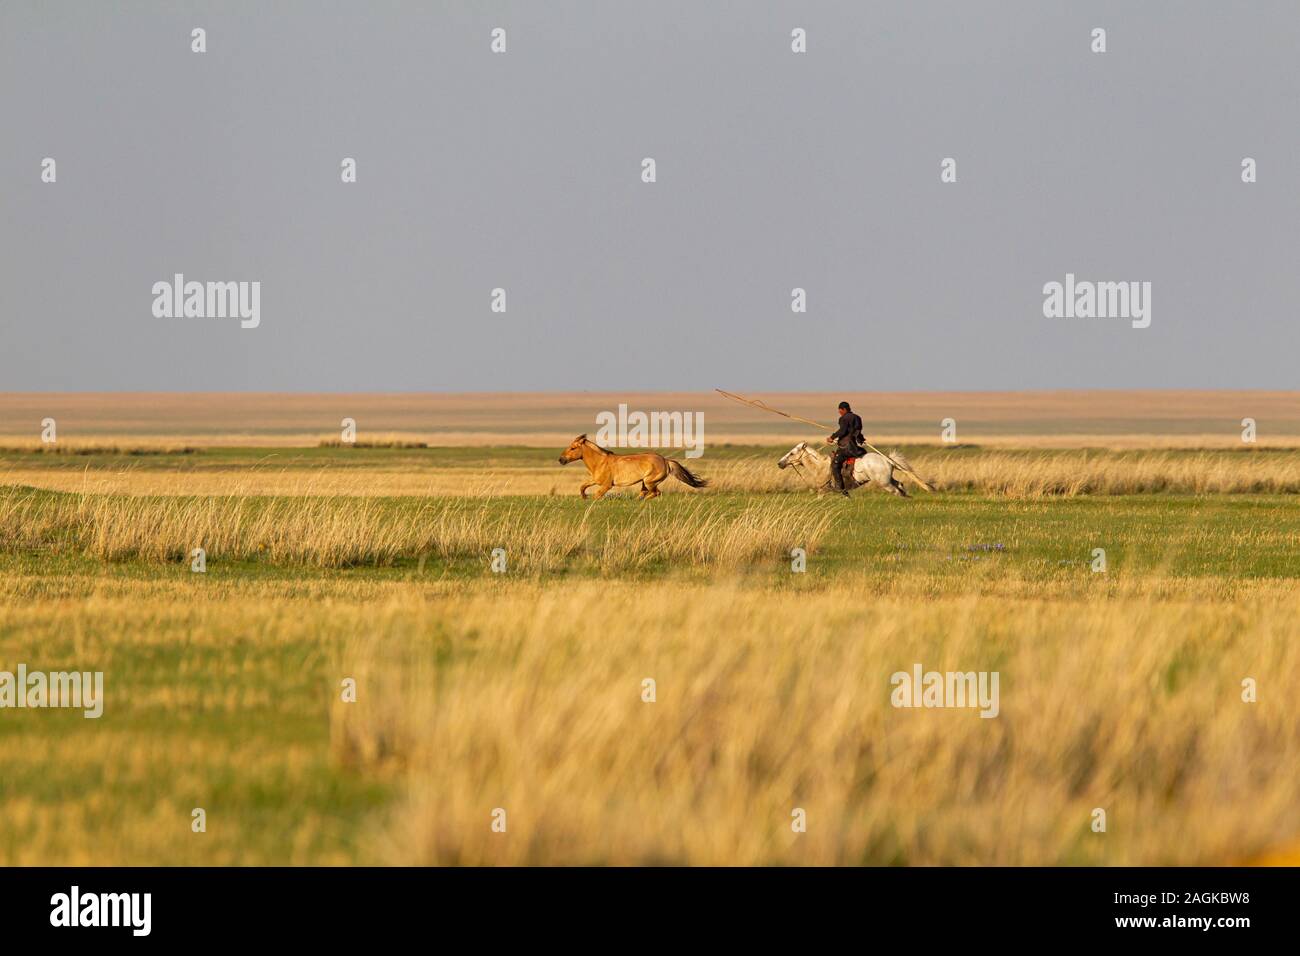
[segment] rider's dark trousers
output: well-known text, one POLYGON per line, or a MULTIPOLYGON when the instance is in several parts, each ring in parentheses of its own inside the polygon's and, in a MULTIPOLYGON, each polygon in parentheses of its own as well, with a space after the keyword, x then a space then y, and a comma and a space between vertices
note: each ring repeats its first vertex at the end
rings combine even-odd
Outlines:
POLYGON ((831 474, 833 485, 837 490, 844 490, 842 467, 844 463, 848 458, 853 457, 849 449, 841 448, 837 448, 834 453, 832 460, 831 474))

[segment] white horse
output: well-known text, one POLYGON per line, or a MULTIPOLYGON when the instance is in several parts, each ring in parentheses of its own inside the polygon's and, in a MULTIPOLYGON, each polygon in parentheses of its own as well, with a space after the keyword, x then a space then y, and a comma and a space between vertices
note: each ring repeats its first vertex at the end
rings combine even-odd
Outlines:
MULTIPOLYGON (((793 467, 798 475, 816 491, 831 490, 831 458, 821 453, 806 442, 800 442, 777 462, 779 468, 793 467)), ((846 489, 873 482, 904 498, 910 497, 904 486, 895 476, 895 469, 889 460, 877 453, 871 452, 854 461, 852 476, 854 484, 846 484, 846 489)), ((895 450, 891 450, 890 457, 899 464, 910 469, 910 463, 895 450)))

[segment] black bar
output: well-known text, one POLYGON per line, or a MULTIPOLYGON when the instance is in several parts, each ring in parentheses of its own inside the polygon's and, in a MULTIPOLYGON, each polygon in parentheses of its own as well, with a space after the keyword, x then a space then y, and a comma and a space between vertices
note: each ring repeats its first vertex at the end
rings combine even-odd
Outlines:
POLYGON ((612 947, 686 939, 760 943, 789 932, 812 941, 826 933, 847 933, 874 947, 887 940, 919 944, 1042 939, 1168 941, 1202 940, 1229 946, 1262 931, 1270 936, 1294 928, 1295 869, 1029 868, 799 869, 298 869, 36 868, 0 870, 0 912, 6 943, 29 939, 50 943, 107 941, 216 944, 263 940, 334 946, 410 936, 448 946, 518 939, 532 944, 601 937, 612 947), (117 906, 120 926, 52 926, 70 911, 73 885, 87 920, 100 909, 101 894, 149 894, 148 934, 143 936, 143 896, 129 909, 121 896, 109 901, 108 918, 117 906), (56 915, 61 893, 69 906, 56 915))

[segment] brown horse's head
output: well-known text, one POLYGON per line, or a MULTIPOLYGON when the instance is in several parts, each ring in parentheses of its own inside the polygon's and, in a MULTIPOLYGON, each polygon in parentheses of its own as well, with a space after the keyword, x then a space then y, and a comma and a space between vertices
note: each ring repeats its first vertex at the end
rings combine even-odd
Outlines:
POLYGON ((587 441, 587 437, 585 433, 575 438, 561 454, 558 459, 559 463, 563 465, 574 461, 579 460, 583 457, 583 447, 587 441))

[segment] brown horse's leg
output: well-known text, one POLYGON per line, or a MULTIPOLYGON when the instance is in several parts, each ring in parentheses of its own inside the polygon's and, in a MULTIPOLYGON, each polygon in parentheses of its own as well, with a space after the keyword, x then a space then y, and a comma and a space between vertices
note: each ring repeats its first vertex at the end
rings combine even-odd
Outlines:
POLYGON ((597 482, 586 482, 581 485, 579 492, 581 498, 586 499, 586 490, 591 487, 595 486, 597 482))
POLYGON ((602 499, 605 495, 613 486, 612 481, 611 483, 599 485, 594 495, 594 499, 602 499))
POLYGON ((655 498, 660 497, 662 493, 659 489, 659 485, 668 480, 671 475, 671 469, 665 461, 665 467, 662 473, 658 475, 648 482, 650 494, 649 497, 655 498))

